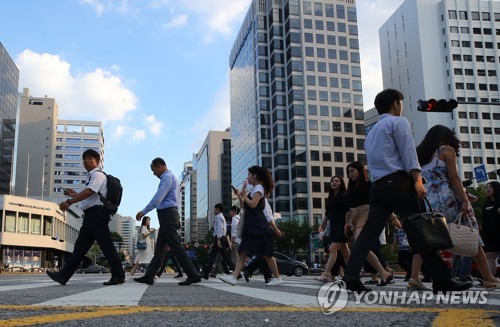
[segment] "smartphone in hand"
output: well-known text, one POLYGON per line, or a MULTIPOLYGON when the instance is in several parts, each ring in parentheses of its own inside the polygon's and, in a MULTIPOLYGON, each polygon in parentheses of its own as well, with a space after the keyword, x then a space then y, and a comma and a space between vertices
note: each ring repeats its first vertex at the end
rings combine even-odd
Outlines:
POLYGON ((232 188, 234 193, 237 193, 238 190, 232 185, 231 184, 231 188, 232 188))

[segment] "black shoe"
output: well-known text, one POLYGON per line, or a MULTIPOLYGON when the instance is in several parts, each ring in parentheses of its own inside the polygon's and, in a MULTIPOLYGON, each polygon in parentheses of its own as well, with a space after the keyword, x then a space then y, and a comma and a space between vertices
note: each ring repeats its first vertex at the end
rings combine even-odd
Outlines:
POLYGON ((103 282, 103 285, 109 286, 110 285, 117 285, 122 284, 126 281, 125 280, 124 278, 120 278, 112 277, 109 281, 103 282))
POLYGON ((343 275, 345 276, 342 279, 345 283, 347 289, 357 293, 366 292, 372 291, 371 290, 371 289, 364 286, 361 282, 359 278, 355 278, 347 275, 343 275))
POLYGON ((61 284, 61 285, 65 285, 67 281, 61 274, 62 273, 46 271, 47 275, 53 280, 61 284))
POLYGON ((154 277, 153 279, 146 276, 145 276, 138 278, 134 278, 134 282, 135 281, 139 283, 144 283, 148 285, 153 285, 154 283, 154 277))
POLYGON ((433 285, 433 293, 435 294, 439 292, 460 291, 464 291, 472 287, 474 285, 470 282, 461 282, 451 279, 446 282, 441 284, 435 283, 433 285))
POLYGON ((377 280, 368 280, 363 283, 365 285, 374 285, 379 284, 379 281, 377 280))
POLYGON ((385 286, 389 284, 393 284, 394 282, 392 273, 391 276, 390 276, 385 280, 387 281, 380 280, 382 281, 375 286, 385 286))
POLYGON ((159 279, 161 277, 162 273, 162 271, 160 271, 155 274, 159 279))
POLYGON ((201 282, 201 280, 200 276, 195 276, 191 277, 188 277, 185 281, 177 283, 179 284, 177 285, 185 286, 190 285, 192 284, 201 282))
POLYGON ((182 278, 183 276, 183 274, 182 273, 178 273, 175 277, 174 275, 174 278, 182 278))
POLYGON ((252 276, 248 273, 249 272, 244 269, 243 272, 243 276, 246 282, 248 283, 249 282, 249 278, 252 276))

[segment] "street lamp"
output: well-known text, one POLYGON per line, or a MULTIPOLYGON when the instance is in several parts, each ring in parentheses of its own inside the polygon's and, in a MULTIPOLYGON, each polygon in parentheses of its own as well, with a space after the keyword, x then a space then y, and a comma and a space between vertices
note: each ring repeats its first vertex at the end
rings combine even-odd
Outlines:
POLYGON ((292 256, 295 260, 294 249, 294 244, 295 242, 293 236, 290 241, 291 245, 292 252, 292 256))

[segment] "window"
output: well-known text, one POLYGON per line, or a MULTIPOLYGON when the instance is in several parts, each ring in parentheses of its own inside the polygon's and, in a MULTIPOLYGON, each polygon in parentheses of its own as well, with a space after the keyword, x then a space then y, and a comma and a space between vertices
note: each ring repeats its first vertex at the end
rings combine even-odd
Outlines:
POLYGON ((19 225, 18 232, 21 233, 26 234, 30 231, 28 230, 29 224, 29 213, 19 212, 18 217, 19 225))
POLYGON ((461 20, 465 20, 469 19, 467 17, 467 12, 465 11, 459 11, 459 17, 461 20))
POLYGON ((30 233, 33 234, 37 235, 41 235, 41 216, 36 214, 32 214, 31 217, 31 229, 30 233))
POLYGON ((472 21, 473 20, 480 20, 479 12, 472 11, 471 14, 472 21))
POLYGON ((457 12, 454 10, 449 10, 448 13, 448 18, 451 19, 457 19, 457 12))

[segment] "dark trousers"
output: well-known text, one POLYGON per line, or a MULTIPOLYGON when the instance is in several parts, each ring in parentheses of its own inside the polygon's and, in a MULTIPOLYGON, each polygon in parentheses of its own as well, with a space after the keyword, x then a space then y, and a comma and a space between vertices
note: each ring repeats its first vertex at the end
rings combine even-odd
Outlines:
POLYGON ((110 231, 108 225, 110 218, 109 214, 103 206, 93 206, 85 211, 82 225, 75 243, 73 254, 66 262, 61 270, 61 274, 68 281, 76 270, 95 240, 108 261, 111 269, 112 278, 124 279, 124 273, 120 258, 111 238, 110 231))
POLYGON ((244 269, 248 272, 247 273, 251 275, 255 271, 258 269, 262 273, 264 278, 266 281, 273 277, 273 276, 269 267, 266 261, 263 256, 257 256, 259 257, 255 257, 244 269))
POLYGON ((180 227, 180 218, 177 208, 169 208, 165 209, 157 210, 157 214, 160 226, 159 233, 155 247, 155 253, 144 275, 153 280, 155 275, 163 264, 166 251, 165 247, 167 244, 180 265, 189 278, 198 276, 193 264, 189 258, 184 248, 181 244, 180 236, 178 235, 177 231, 180 227))
POLYGON ((410 250, 406 249, 408 250, 399 250, 398 253, 397 261, 399 266, 406 272, 405 279, 409 279, 411 276, 411 271, 413 254, 411 254, 410 250))
POLYGON ((220 249, 217 245, 217 240, 215 240, 211 247, 208 260, 203 270, 203 274, 206 276, 211 272, 216 259, 218 254, 220 253, 223 262, 228 266, 230 270, 234 271, 234 264, 231 259, 228 243, 226 237, 222 237, 220 242, 222 247, 220 249))
MULTIPOLYGON (((402 218, 407 217, 412 214, 420 212, 419 202, 414 189, 414 182, 412 177, 408 174, 404 172, 399 172, 387 176, 373 183, 370 190, 370 208, 367 222, 355 242, 350 255, 345 274, 352 278, 359 278, 359 273, 369 251, 378 241, 379 236, 386 224, 391 213, 394 212, 402 218)), ((451 278, 449 270, 447 266, 437 252, 425 252, 420 254, 430 269, 431 276, 435 284, 444 283, 448 282, 451 278)))

